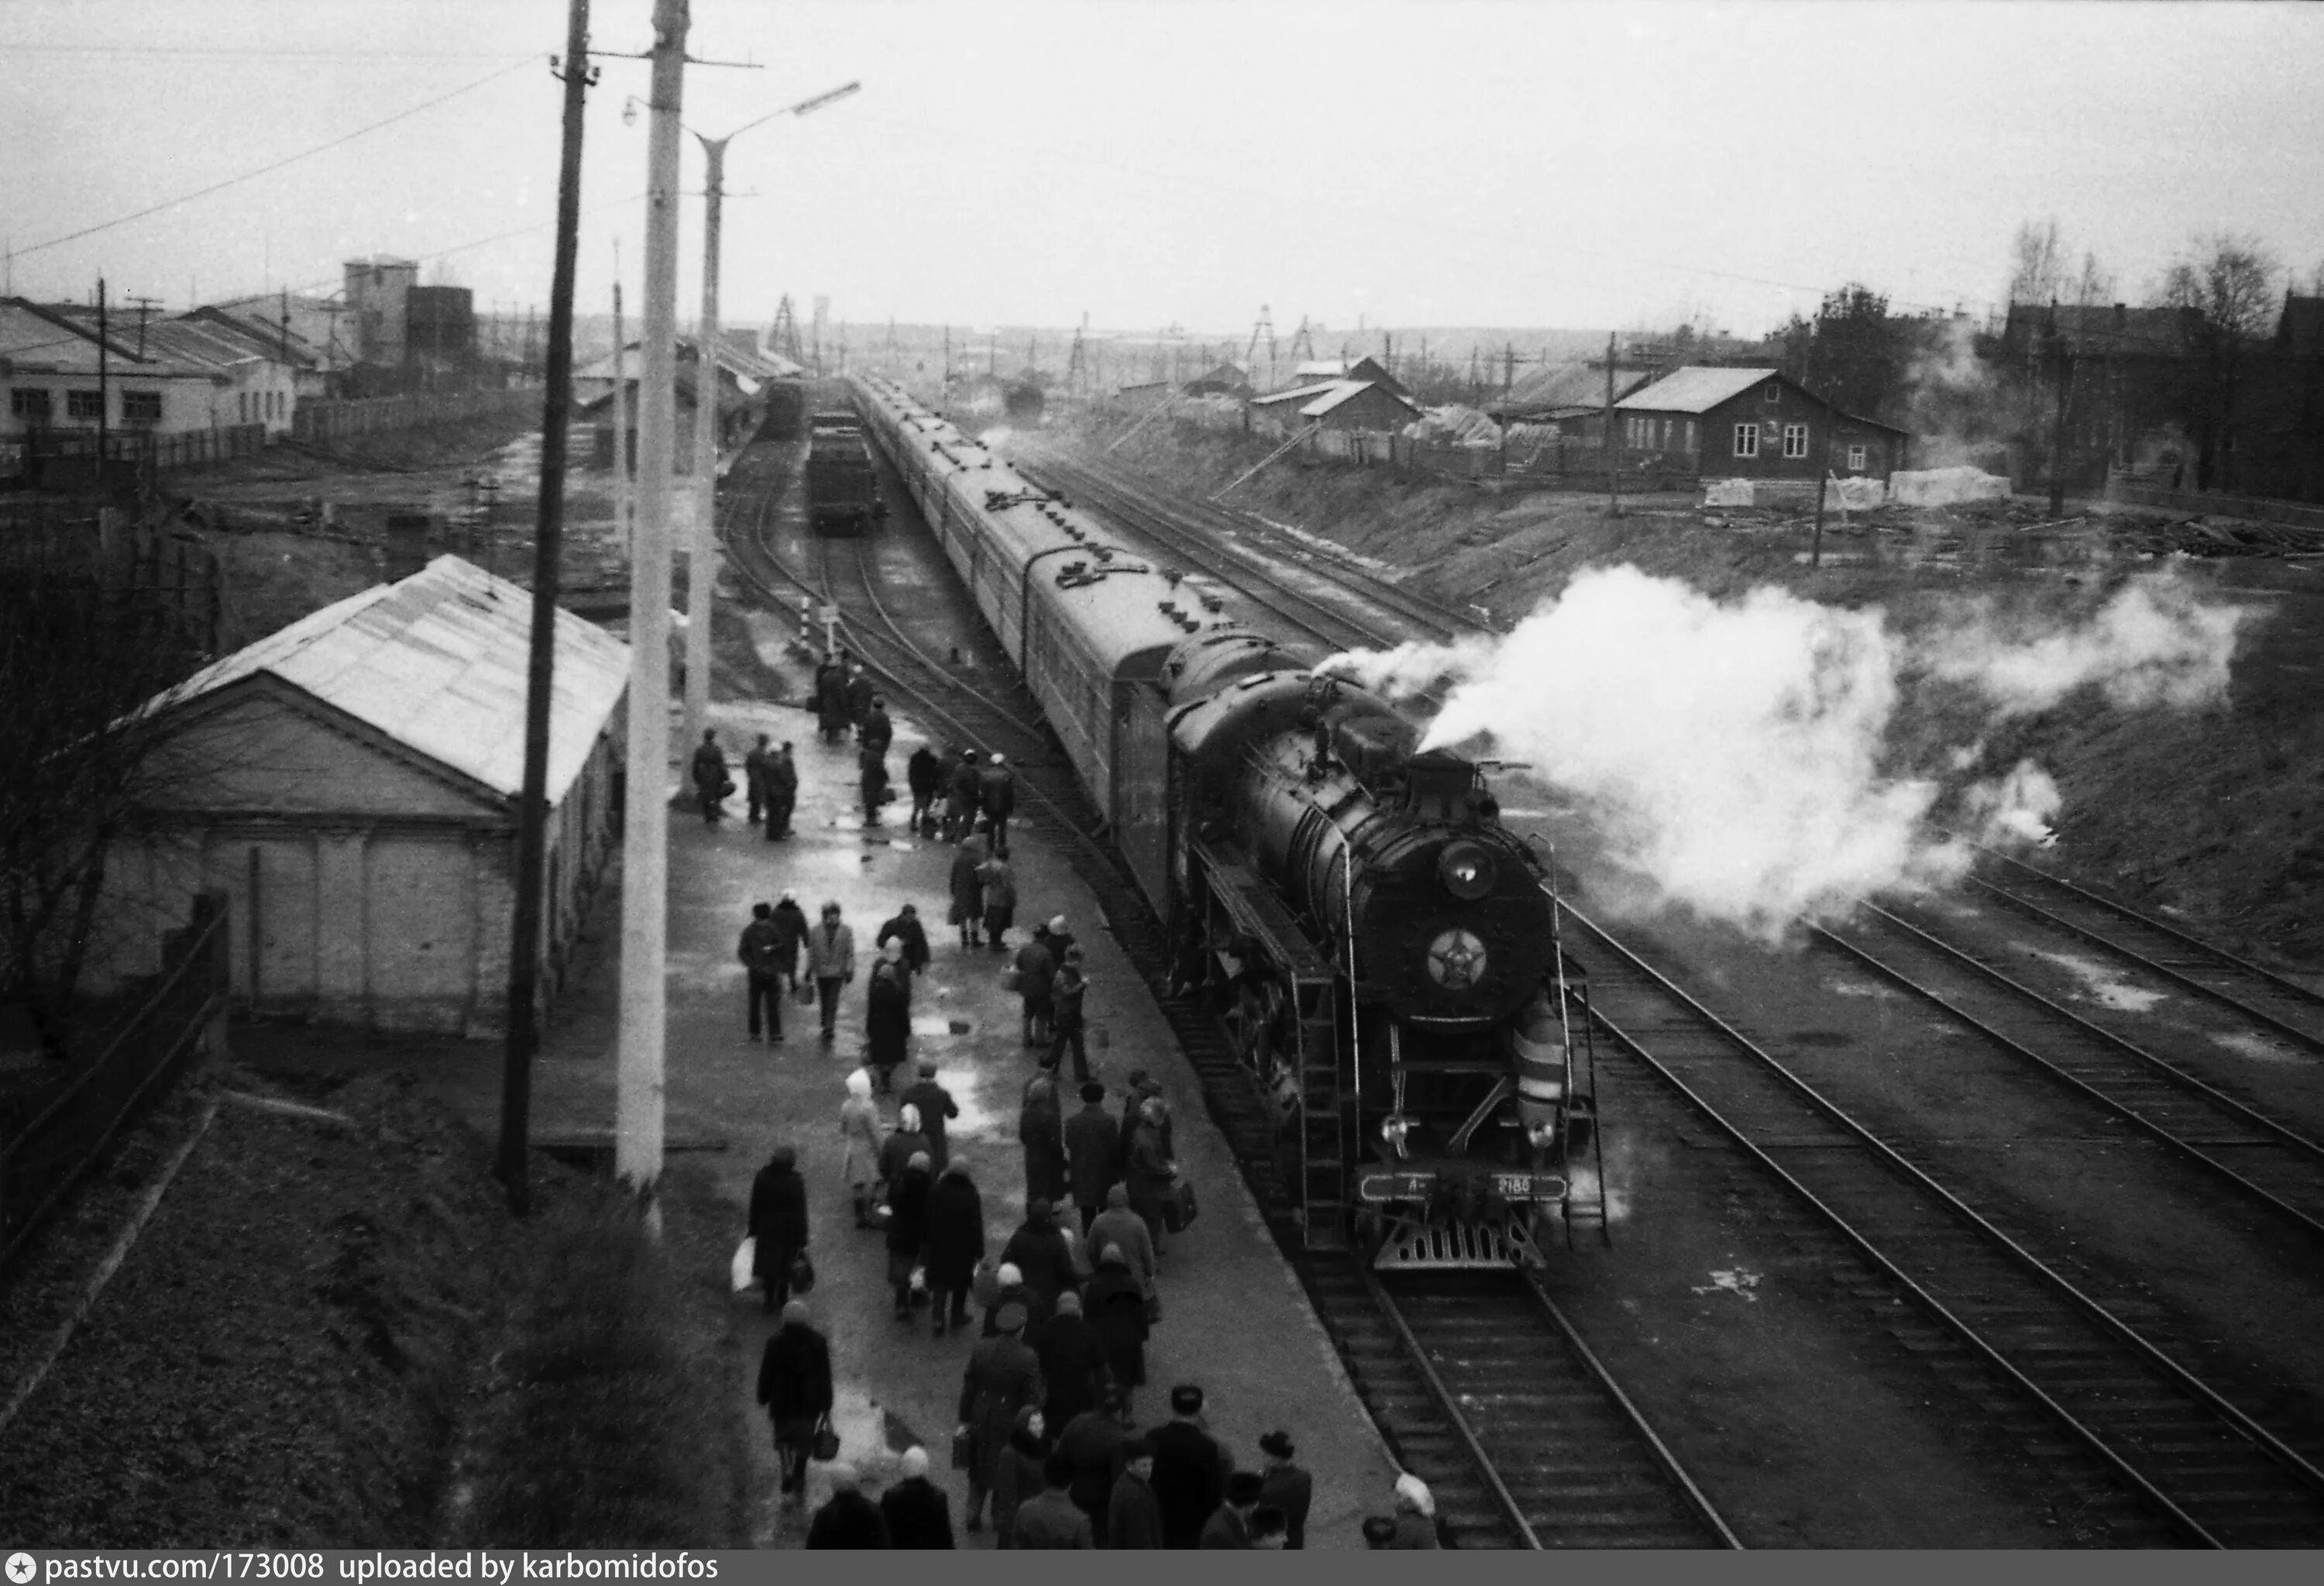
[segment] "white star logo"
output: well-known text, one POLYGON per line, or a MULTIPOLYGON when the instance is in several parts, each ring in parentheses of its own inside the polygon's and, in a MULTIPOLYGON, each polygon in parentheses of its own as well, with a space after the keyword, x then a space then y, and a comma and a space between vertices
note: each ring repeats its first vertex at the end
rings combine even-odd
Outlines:
POLYGON ((6 1570, 8 1580, 15 1586, 27 1586, 35 1577, 38 1572, 36 1562, 31 1554, 20 1551, 11 1554, 7 1560, 6 1570))

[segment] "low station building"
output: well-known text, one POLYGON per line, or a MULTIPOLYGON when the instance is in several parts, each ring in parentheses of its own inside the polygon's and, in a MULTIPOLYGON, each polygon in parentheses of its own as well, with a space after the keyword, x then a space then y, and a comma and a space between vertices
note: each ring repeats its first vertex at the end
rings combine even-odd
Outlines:
MULTIPOLYGON (((90 990, 152 971, 157 923, 181 921, 198 890, 228 894, 235 1003, 268 1014, 384 1028, 490 1036, 504 1028, 532 595, 448 555, 408 577, 348 596, 208 667, 149 704, 165 725, 134 834, 111 851, 92 951, 90 990)), ((614 843, 616 762, 629 662, 627 647, 583 618, 558 613, 547 791, 549 811, 541 954, 544 1002, 553 995, 614 843)))
POLYGON ((1907 431, 1840 410, 1775 368, 1686 366, 1614 403, 1623 450, 1667 457, 1671 468, 1712 478, 1811 481, 1830 474, 1884 478, 1904 465, 1907 431))

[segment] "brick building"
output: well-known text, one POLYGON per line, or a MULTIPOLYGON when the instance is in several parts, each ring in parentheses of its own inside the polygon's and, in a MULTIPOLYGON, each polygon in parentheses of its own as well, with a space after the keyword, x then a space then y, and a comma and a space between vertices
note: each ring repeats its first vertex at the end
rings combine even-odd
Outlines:
POLYGON ((1812 480, 1827 473, 1884 477, 1904 466, 1907 433, 1900 429, 1838 410, 1775 369, 1686 366, 1615 402, 1624 451, 1662 456, 1672 468, 1690 470, 1704 477, 1812 480))
MULTIPOLYGON (((182 919, 196 890, 229 894, 235 1000, 267 1013, 387 1028, 490 1035, 504 1025, 531 594, 447 555, 408 577, 346 598, 205 669, 151 705, 171 720, 154 783, 170 792, 142 808, 139 833, 112 851, 92 948, 91 991, 151 970, 156 921, 182 919)), ((615 752, 628 669, 628 648, 581 618, 558 613, 548 788, 549 820, 542 953, 544 997, 553 993, 613 844, 615 752)))

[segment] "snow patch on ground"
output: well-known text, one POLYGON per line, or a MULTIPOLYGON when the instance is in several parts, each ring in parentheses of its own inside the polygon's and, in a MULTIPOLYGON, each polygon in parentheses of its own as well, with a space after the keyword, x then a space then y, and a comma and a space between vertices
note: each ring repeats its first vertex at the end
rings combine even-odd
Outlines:
POLYGON ((1724 1291, 1736 1294, 1747 1301, 1756 1303, 1757 1295, 1753 1292, 1761 1281, 1761 1275, 1739 1268, 1732 1270, 1712 1270, 1708 1275, 1711 1280, 1710 1285, 1692 1287, 1691 1292, 1697 1295, 1710 1295, 1724 1291))
POLYGON ((2110 1009, 2144 1014, 2164 999, 2165 993, 2136 987, 2120 980, 2107 965, 2068 954, 2043 951, 2040 956, 2065 969, 2083 982, 2089 998, 2110 1009))
POLYGON ((1837 979, 1827 982, 1827 989, 1838 995, 1882 1000, 1893 999, 1896 994, 1892 988, 1879 983, 1865 981, 1847 979, 1837 979))
POLYGON ((1353 551, 1337 542, 1253 512, 1255 519, 1268 527, 1320 552, 1333 559, 1357 566, 1376 573, 1386 575, 1399 575, 1402 570, 1385 561, 1353 551))
POLYGON ((2258 1062, 2279 1065, 2290 1065, 2303 1061, 2299 1055, 2282 1043, 2249 1032, 2213 1032, 2212 1038, 2217 1044, 2241 1056, 2258 1062))

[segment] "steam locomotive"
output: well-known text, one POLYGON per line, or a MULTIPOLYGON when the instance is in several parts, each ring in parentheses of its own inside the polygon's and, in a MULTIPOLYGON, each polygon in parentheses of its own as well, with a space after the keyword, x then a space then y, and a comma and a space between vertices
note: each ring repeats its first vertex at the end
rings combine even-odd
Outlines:
POLYGON ((1176 983, 1211 997, 1244 1060, 1274 1098, 1305 1240, 1314 1249, 1359 1247, 1379 1266, 1472 1266, 1537 1261, 1551 1222, 1576 1211, 1568 1152, 1588 1129, 1588 1098, 1576 1094, 1553 903, 1535 853, 1502 824, 1480 765, 1443 752, 1417 752, 1416 729, 1373 694, 1324 675, 1268 635, 1224 616, 1222 598, 1200 577, 1154 566, 896 384, 857 375, 853 392, 872 438, 884 451, 1035 697, 1177 948, 1176 983))

